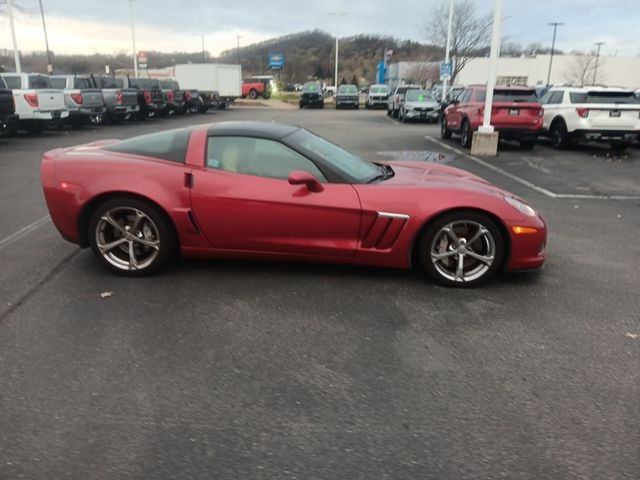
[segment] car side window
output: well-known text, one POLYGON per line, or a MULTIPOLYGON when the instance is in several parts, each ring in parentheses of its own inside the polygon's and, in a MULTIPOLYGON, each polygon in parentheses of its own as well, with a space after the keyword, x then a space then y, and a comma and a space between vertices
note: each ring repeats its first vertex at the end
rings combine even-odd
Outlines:
POLYGON ((547 92, 542 96, 540 100, 540 104, 547 104, 553 92, 547 92))
POLYGON ((547 104, 561 104, 562 102, 563 95, 564 91, 553 91, 555 92, 551 92, 551 96, 548 100, 547 104))
POLYGON ((465 90, 459 98, 460 103, 467 103, 469 100, 471 96, 472 92, 472 90, 465 90))
POLYGON ((272 140, 248 137, 232 136, 215 136, 208 139, 206 166, 210 168, 223 170, 228 172, 286 180, 291 172, 295 170, 302 170, 311 174, 320 182, 328 181, 313 162, 280 142, 272 140))

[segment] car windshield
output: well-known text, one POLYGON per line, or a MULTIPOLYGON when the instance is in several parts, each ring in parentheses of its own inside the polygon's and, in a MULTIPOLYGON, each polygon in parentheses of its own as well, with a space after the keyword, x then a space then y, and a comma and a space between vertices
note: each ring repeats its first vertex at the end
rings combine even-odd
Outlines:
POLYGON ((303 87, 303 91, 306 92, 319 92, 320 90, 320 85, 315 83, 311 83, 309 84, 305 84, 303 87))
POLYGON ((640 103, 640 99, 632 91, 591 91, 589 92, 576 92, 570 93, 570 98, 572 103, 580 103, 603 104, 611 103, 634 104, 640 103))
POLYGON ((159 85, 157 80, 141 78, 132 78, 131 81, 131 85, 135 87, 148 89, 146 88, 154 88, 159 85))
POLYGON ((164 80, 160 82, 161 87, 165 89, 173 89, 178 90, 179 88, 178 83, 170 80, 164 80))
POLYGON ((357 94, 358 92, 357 87, 354 85, 343 85, 339 87, 338 92, 338 93, 343 94, 357 94))
POLYGON ((412 101, 425 102, 434 100, 433 96, 432 96, 431 92, 424 90, 409 90, 406 95, 406 100, 411 102, 412 101))
POLYGON ((28 88, 33 89, 52 88, 51 80, 48 76, 42 75, 28 75, 28 88))
MULTIPOLYGON (((519 89, 494 89, 494 93, 493 102, 518 102, 537 103, 538 99, 535 90, 519 89)), ((477 91, 476 97, 476 101, 482 102, 485 101, 486 95, 486 90, 477 91)))
POLYGON ((301 129, 285 138, 294 147, 302 151, 319 157, 355 183, 365 183, 379 175, 379 170, 377 166, 356 156, 336 145, 305 130, 301 129))
POLYGON ((124 80, 120 78, 106 77, 95 77, 96 83, 99 88, 107 88, 105 89, 114 88, 124 88, 124 80))
POLYGON ((388 92, 388 88, 383 86, 375 86, 370 88, 370 93, 378 93, 387 94, 388 92))

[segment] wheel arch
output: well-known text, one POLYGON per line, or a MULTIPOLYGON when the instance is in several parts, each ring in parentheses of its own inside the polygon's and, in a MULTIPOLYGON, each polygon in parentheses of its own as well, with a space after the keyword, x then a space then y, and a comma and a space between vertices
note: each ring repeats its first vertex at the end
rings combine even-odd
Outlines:
POLYGON ((424 221, 420 228, 416 232, 411 242, 409 253, 409 263, 411 268, 415 268, 416 265, 419 265, 418 252, 418 243, 421 237, 428 227, 446 215, 459 212, 471 212, 485 215, 493 221, 499 229, 503 239, 505 252, 498 270, 503 270, 508 264, 509 259, 511 255, 511 239, 507 227, 499 217, 490 211, 476 207, 453 207, 438 212, 433 215, 424 221))
POLYGON ((550 124, 549 125, 549 130, 550 130, 556 125, 559 123, 563 123, 567 128, 567 123, 565 119, 560 115, 556 115, 552 120, 550 124))
POLYGON ((174 222, 171 217, 163 207, 157 202, 143 195, 126 191, 112 191, 105 192, 95 196, 84 205, 78 217, 78 244, 84 248, 89 246, 88 235, 88 229, 91 216, 94 211, 101 205, 107 201, 118 198, 129 198, 144 202, 157 209, 160 214, 164 216, 173 232, 174 238, 176 242, 176 251, 180 252, 180 239, 174 222))

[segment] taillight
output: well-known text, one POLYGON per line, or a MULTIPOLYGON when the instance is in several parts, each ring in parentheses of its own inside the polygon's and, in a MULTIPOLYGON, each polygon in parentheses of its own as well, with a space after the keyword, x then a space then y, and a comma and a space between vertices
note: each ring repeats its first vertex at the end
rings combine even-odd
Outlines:
POLYGON ((167 98, 169 102, 172 102, 174 98, 174 93, 171 91, 167 93, 167 98))
POLYGON ((576 108, 576 111, 578 115, 582 118, 587 118, 589 113, 589 109, 587 108, 576 108))
POLYGON ((32 107, 37 108, 39 105, 38 98, 36 93, 28 93, 23 95, 27 103, 32 107))
POLYGON ((150 104, 152 101, 151 92, 149 91, 144 91, 143 96, 144 96, 144 100, 146 104, 150 104))
POLYGON ((186 91, 184 94, 185 98, 186 101, 190 101, 192 96, 192 95, 190 91, 186 91))
POLYGON ((83 98, 81 94, 76 93, 72 93, 71 95, 70 93, 70 98, 77 104, 81 105, 83 102, 83 98))
POLYGON ((123 92, 121 91, 116 91, 116 104, 118 105, 122 105, 123 103, 123 92))

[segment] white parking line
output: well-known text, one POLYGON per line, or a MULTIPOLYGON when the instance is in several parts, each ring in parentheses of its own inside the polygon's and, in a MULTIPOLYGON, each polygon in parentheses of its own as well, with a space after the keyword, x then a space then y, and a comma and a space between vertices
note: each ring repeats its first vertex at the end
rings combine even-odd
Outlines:
POLYGON ((426 135, 425 139, 433 142, 444 148, 454 152, 479 164, 487 168, 496 172, 549 197, 553 198, 572 199, 624 200, 640 200, 640 195, 604 195, 574 194, 556 193, 547 189, 493 165, 479 158, 469 154, 457 148, 451 146, 433 137, 426 135))
POLYGON ((0 250, 1 250, 20 239, 39 228, 41 226, 49 222, 51 219, 49 215, 43 217, 26 226, 5 238, 0 241, 0 250))

